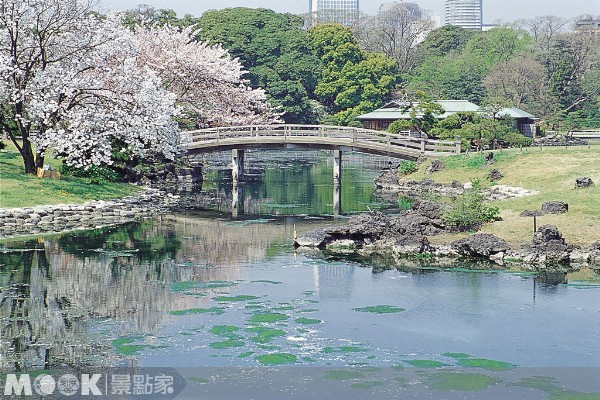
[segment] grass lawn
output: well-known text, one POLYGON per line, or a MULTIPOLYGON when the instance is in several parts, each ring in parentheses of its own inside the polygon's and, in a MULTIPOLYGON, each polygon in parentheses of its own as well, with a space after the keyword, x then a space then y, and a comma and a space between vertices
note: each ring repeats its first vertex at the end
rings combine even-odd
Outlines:
MULTIPOLYGON (((561 215, 545 215, 538 218, 538 226, 545 224, 555 224, 569 243, 587 246, 600 238, 600 146, 593 145, 589 147, 531 148, 521 151, 517 149, 495 151, 495 163, 486 166, 477 154, 454 156, 444 159, 446 169, 432 174, 427 177, 439 182, 448 183, 457 180, 464 183, 472 179, 481 179, 483 184, 492 185, 485 177, 493 168, 498 170, 505 176, 497 184, 522 187, 539 191, 537 195, 491 203, 500 209, 502 220, 485 226, 481 231, 494 234, 503 238, 513 245, 521 244, 531 240, 533 229, 533 218, 518 216, 524 210, 540 210, 542 203, 549 201, 566 201, 569 205, 569 212, 561 215), (582 189, 575 189, 575 178, 584 176, 590 177, 596 183, 593 187, 582 189)), ((457 238, 456 234, 429 238, 435 242, 446 241, 457 238)), ((410 175, 410 179, 424 179, 425 163, 417 173, 410 175)))
MULTIPOLYGON (((38 205, 82 203, 91 200, 104 200, 122 197, 139 192, 139 188, 129 184, 104 182, 100 184, 92 184, 88 178, 78 178, 63 176, 61 180, 42 179, 32 175, 25 175, 22 158, 12 143, 4 140, 7 145, 5 150, 0 151, 0 208, 28 207, 38 205)), ((48 159, 47 161, 55 170, 60 170, 60 161, 48 159)))

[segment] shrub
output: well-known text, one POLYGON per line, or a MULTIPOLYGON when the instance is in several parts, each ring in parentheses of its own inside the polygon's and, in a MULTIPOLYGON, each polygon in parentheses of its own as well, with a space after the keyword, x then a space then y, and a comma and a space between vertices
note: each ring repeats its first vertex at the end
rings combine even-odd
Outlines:
POLYGON ((404 131, 408 131, 412 129, 413 128, 413 124, 408 120, 396 120, 389 125, 387 129, 387 132, 394 133, 400 133, 404 131))
POLYGON ((75 177, 86 178, 90 178, 90 183, 94 184, 98 184, 104 181, 109 182, 119 182, 122 180, 120 175, 115 171, 108 167, 102 166, 92 166, 86 170, 81 168, 77 168, 63 163, 61 169, 61 173, 64 175, 69 175, 75 177))
POLYGON ((472 189, 467 190, 453 201, 452 206, 442 217, 444 223, 448 226, 457 228, 462 230, 480 226, 484 223, 492 222, 498 218, 499 212, 499 208, 485 205, 485 197, 480 193, 481 185, 479 180, 472 180, 472 189))
POLYGON ((408 175, 417 171, 418 169, 416 162, 412 161, 401 161, 401 162, 398 167, 398 170, 404 175, 408 175))

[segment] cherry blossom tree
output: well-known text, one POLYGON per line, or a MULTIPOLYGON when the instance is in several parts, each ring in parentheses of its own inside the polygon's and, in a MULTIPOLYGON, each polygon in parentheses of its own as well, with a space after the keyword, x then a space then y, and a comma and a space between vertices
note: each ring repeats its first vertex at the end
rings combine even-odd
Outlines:
POLYGON ((244 72, 239 62, 228 55, 222 48, 192 41, 190 29, 179 31, 174 28, 140 28, 136 33, 126 28, 121 15, 101 16, 92 10, 93 0, 0 0, 0 125, 22 155, 26 173, 33 173, 43 165, 45 155, 50 152, 64 160, 67 164, 82 168, 94 165, 111 164, 116 151, 128 157, 142 157, 158 153, 171 160, 183 149, 187 141, 187 135, 180 131, 175 120, 184 111, 205 125, 263 122, 270 118, 263 91, 248 89, 243 78, 244 72))
POLYGON ((172 119, 178 112, 175 102, 175 95, 162 88, 159 76, 150 68, 139 66, 137 45, 132 33, 123 27, 120 17, 100 17, 92 11, 92 3, 87 0, 0 0, 0 101, 2 105, 2 127, 22 155, 26 173, 33 173, 43 165, 45 155, 48 149, 71 165, 86 168, 91 165, 111 164, 113 146, 119 146, 118 150, 142 157, 149 152, 159 152, 170 158, 174 157, 181 143, 177 126, 172 119))
POLYGON ((198 126, 218 126, 242 124, 263 123, 273 121, 276 117, 267 104, 264 90, 250 88, 244 78, 246 72, 237 59, 233 59, 221 46, 194 40, 195 33, 191 27, 181 29, 167 25, 151 27, 138 27, 135 35, 140 47, 139 67, 147 66, 155 71, 166 89, 176 94, 178 103, 183 108, 187 115, 192 117, 198 126))

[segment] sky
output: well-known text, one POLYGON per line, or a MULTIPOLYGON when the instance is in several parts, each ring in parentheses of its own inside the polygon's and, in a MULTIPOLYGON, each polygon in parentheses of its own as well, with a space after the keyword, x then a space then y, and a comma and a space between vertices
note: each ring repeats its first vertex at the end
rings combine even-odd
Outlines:
MULTIPOLYGON (((583 14, 600 15, 600 0, 483 0, 484 23, 509 22, 520 19, 525 19, 545 15, 554 15, 566 18, 575 18, 583 14)), ((187 13, 197 16, 210 9, 218 9, 232 7, 270 8, 278 12, 290 12, 296 14, 308 13, 309 0, 154 0, 99 0, 101 8, 107 10, 125 10, 134 8, 139 4, 147 4, 157 8, 174 9, 180 17, 187 13)), ((433 15, 443 16, 445 0, 410 0, 420 5, 423 9, 431 11, 433 15)), ((382 2, 390 2, 394 0, 360 0, 360 11, 374 15, 382 2)))

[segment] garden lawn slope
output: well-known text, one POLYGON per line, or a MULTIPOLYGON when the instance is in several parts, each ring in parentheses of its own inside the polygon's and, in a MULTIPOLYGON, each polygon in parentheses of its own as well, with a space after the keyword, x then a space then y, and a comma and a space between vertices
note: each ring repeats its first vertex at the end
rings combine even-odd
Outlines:
MULTIPOLYGON (((140 189, 130 184, 105 182, 93 183, 88 178, 76 178, 64 175, 61 180, 42 179, 32 175, 24 174, 23 162, 20 155, 13 145, 9 144, 6 150, 0 151, 0 208, 18 208, 45 205, 81 203, 90 200, 105 200, 123 197, 137 193, 140 189)), ((56 170, 60 170, 60 162, 56 160, 49 160, 50 165, 56 170)))
MULTIPOLYGON (((556 225, 569 243, 587 246, 600 238, 600 145, 591 147, 529 148, 521 152, 517 149, 495 151, 494 163, 486 166, 482 156, 476 154, 455 156, 443 159, 446 166, 444 170, 425 176, 423 172, 427 164, 422 165, 420 171, 406 178, 419 180, 426 177, 442 183, 451 183, 454 179, 464 183, 472 179, 480 179, 487 186, 494 185, 485 178, 493 168, 499 170, 504 176, 497 184, 522 187, 539 191, 538 195, 494 202, 493 206, 499 207, 502 220, 485 226, 481 231, 494 234, 505 239, 513 246, 530 241, 533 229, 533 217, 519 217, 523 210, 540 210, 543 203, 550 201, 566 201, 569 205, 569 212, 561 215, 544 215, 537 218, 537 226, 548 224, 556 225), (595 182, 594 186, 584 189, 575 189, 575 179, 582 176, 590 177, 595 182)), ((433 242, 444 241, 457 238, 442 237, 438 238, 432 237, 433 242)))

